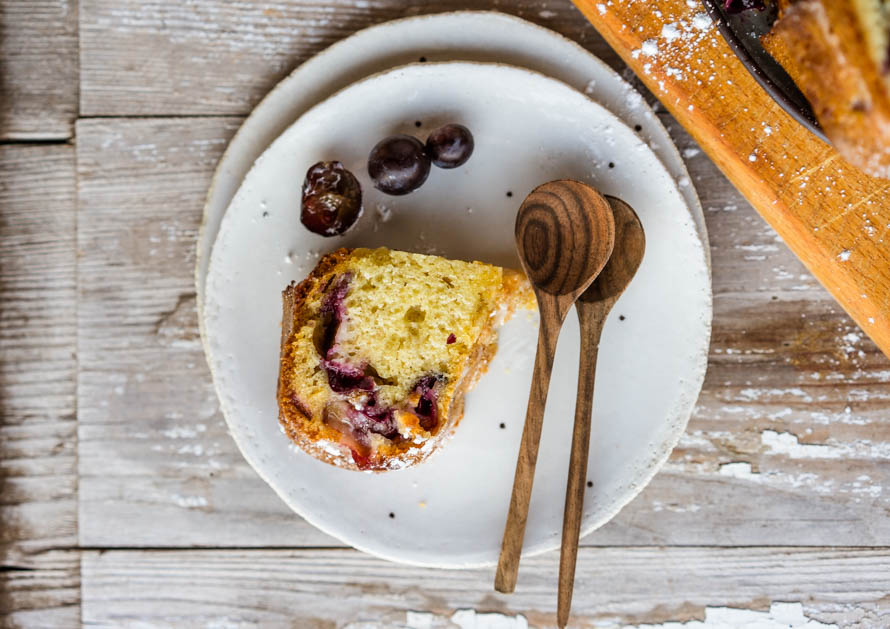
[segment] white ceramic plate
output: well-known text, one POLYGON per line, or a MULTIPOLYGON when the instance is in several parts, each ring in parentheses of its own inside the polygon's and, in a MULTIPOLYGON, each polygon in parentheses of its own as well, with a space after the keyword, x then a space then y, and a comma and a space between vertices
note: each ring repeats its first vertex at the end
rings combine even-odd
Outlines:
MULTIPOLYGON (((496 560, 505 518, 531 375, 537 327, 537 316, 521 315, 501 330, 501 346, 487 374, 467 399, 465 417, 452 440, 428 461, 413 468, 376 475, 340 470, 293 449, 278 427, 275 394, 279 352, 280 292, 289 281, 303 279, 321 254, 341 246, 386 246, 518 267, 512 232, 517 203, 541 182, 566 177, 586 181, 629 202, 639 213, 647 234, 647 251, 639 272, 606 324, 599 360, 589 475, 595 486, 587 492, 582 529, 585 534, 605 522, 642 489, 668 455, 685 426, 703 381, 711 320, 710 283, 702 239, 672 176, 645 143, 608 111, 565 84, 527 70, 493 64, 427 63, 392 70, 356 83, 307 112, 272 144, 249 172, 226 213, 210 260, 205 311, 209 361, 226 420, 246 459, 295 511, 324 531, 360 549, 391 560, 431 566, 460 567, 488 564, 496 560), (465 166, 449 171, 434 169, 423 188, 405 197, 388 197, 374 190, 366 174, 367 153, 380 138, 395 132, 415 133, 418 119, 426 130, 451 120, 466 124, 474 133, 477 148, 465 166), (307 232, 299 223, 300 187, 306 168, 318 160, 339 159, 361 179, 367 210, 355 228, 342 237, 326 239, 307 232), (376 207, 391 215, 384 223, 376 207)), ((576 382, 579 330, 570 314, 558 347, 525 543, 527 554, 556 548, 559 541, 576 382)))
MULTIPOLYGON (((701 206, 682 159, 666 130, 638 92, 602 61, 574 42, 554 32, 518 18, 495 12, 463 11, 402 19, 367 28, 337 43, 305 62, 273 89, 252 112, 232 140, 220 161, 207 197, 196 255, 196 288, 199 313, 203 311, 204 292, 209 257, 223 214, 252 164, 274 139, 310 107, 353 82, 386 69, 418 61, 421 56, 431 61, 452 61, 456 60, 498 62, 526 68, 554 77, 584 92, 610 110, 630 126, 641 125, 639 135, 647 141, 675 180, 685 183, 681 190, 703 241, 707 244, 707 235, 701 206)), ((704 252, 709 265, 709 249, 704 252)))

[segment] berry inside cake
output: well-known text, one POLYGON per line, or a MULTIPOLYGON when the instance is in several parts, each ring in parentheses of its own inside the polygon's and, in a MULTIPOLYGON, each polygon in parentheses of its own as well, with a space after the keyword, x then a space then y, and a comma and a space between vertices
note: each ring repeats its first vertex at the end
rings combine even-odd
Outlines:
POLYGON ((519 307, 534 307, 534 298, 525 276, 517 272, 478 262, 467 262, 383 249, 342 249, 325 256, 306 280, 285 288, 281 359, 278 392, 281 425, 288 436, 304 450, 322 460, 346 468, 365 470, 397 469, 420 461, 430 454, 462 419, 464 395, 484 372, 496 349, 497 327, 519 307))

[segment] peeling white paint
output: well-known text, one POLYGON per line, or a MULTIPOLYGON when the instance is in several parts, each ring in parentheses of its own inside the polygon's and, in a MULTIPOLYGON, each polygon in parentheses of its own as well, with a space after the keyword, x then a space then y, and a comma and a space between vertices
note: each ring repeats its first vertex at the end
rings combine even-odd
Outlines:
POLYGON ((771 453, 787 455, 791 458, 802 458, 835 459, 841 458, 840 448, 836 448, 823 444, 801 444, 797 436, 787 432, 779 433, 772 430, 764 430, 761 434, 761 442, 771 453))
POLYGON ((779 486, 783 485, 795 489, 805 487, 810 491, 824 495, 834 494, 837 490, 834 479, 825 479, 814 473, 806 472, 795 474, 772 470, 764 473, 754 472, 751 464, 747 462, 732 462, 721 464, 718 469, 720 475, 748 481, 754 483, 772 486, 779 486))
MULTIPOLYGON (((768 611, 762 611, 724 607, 705 607, 705 620, 682 622, 673 621, 657 624, 623 625, 621 629, 839 629, 837 624, 826 624, 807 617, 801 603, 772 602, 768 611)), ((404 624, 393 622, 360 622, 347 624, 343 629, 539 629, 539 625, 530 625, 523 615, 512 616, 498 613, 478 613, 470 608, 457 611, 450 616, 423 612, 407 611, 404 624)))
POLYGON ((178 506, 184 508, 198 508, 207 506, 208 502, 206 498, 202 496, 187 496, 176 494, 170 496, 170 499, 178 506))
POLYGON ((692 621, 684 623, 671 622, 661 624, 627 625, 623 629, 839 629, 837 624, 826 624, 806 617, 801 603, 779 603, 771 603, 769 611, 759 611, 722 607, 706 607, 704 621, 692 621))
POLYGON ((175 426, 172 428, 167 430, 163 430, 161 434, 170 439, 181 439, 196 438, 198 435, 198 431, 182 426, 175 426))
POLYGON ((864 439, 840 443, 830 439, 821 444, 801 444, 798 437, 794 434, 785 432, 781 433, 771 430, 764 430, 761 434, 761 443, 768 449, 768 453, 785 455, 793 459, 848 459, 885 460, 890 459, 890 443, 873 441, 864 439))
POLYGON ((484 613, 480 614, 472 610, 459 610, 451 617, 451 621, 461 629, 529 629, 528 620, 523 615, 509 616, 498 613, 484 613))
POLYGON ((203 445, 199 444, 187 444, 179 447, 176 451, 179 454, 190 454, 196 456, 203 456, 205 452, 203 445))
POLYGON ((865 495, 871 498, 876 499, 882 496, 883 492, 883 486, 869 482, 864 482, 857 480, 852 483, 844 485, 844 490, 854 494, 858 494, 865 495))
POLYGON ((675 503, 664 503, 658 500, 652 500, 652 508, 654 512, 659 512, 664 510, 676 513, 693 513, 697 512, 701 509, 700 505, 693 503, 687 505, 683 505, 675 503))
POLYGON ((783 398, 789 396, 794 396, 805 402, 811 402, 814 400, 811 395, 799 387, 794 387, 790 388, 748 388, 740 390, 738 396, 742 401, 760 401, 764 399, 775 398, 783 398))
MULTIPOLYGON (((518 614, 514 616, 497 613, 479 613, 471 609, 457 610, 449 619, 437 614, 410 611, 406 612, 405 625, 386 625, 394 629, 404 627, 404 629, 508 629, 529 629, 528 620, 523 616, 518 614)), ((360 629, 357 627, 349 629, 360 629)))
POLYGON ((752 477, 759 476, 759 474, 753 473, 751 464, 746 462, 732 462, 719 465, 719 472, 721 475, 750 480, 752 477))

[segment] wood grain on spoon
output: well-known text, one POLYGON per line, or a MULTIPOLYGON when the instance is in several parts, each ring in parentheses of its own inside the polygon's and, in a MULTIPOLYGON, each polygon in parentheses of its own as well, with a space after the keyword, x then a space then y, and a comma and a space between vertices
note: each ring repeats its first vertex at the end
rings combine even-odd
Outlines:
POLYGON ((495 581, 496 590, 507 593, 514 591, 526 524, 545 407, 558 334, 569 309, 602 269, 611 254, 614 240, 614 226, 613 213, 607 201, 593 188, 576 181, 560 180, 539 186, 525 199, 517 215, 515 231, 519 257, 534 289, 540 312, 540 327, 532 382, 525 424, 521 440, 510 504, 495 581))
POLYGON ((645 237, 642 225, 634 210, 627 204, 615 197, 606 197, 614 213, 615 242, 612 254, 602 271, 576 302, 581 334, 580 360, 573 435, 571 446, 559 568, 557 621, 560 628, 566 626, 570 612, 586 481, 596 365, 599 342, 607 315, 633 278, 643 258, 645 247, 645 237))

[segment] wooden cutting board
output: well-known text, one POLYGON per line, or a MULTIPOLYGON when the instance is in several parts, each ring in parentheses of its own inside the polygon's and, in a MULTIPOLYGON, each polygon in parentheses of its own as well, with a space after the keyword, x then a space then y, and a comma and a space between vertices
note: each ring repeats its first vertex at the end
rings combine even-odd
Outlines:
POLYGON ((801 127, 762 90, 730 49, 697 0, 663 0, 657 3, 634 0, 574 0, 575 4, 773 228, 886 355, 890 356, 890 181, 870 177, 846 163, 837 152, 801 127))

